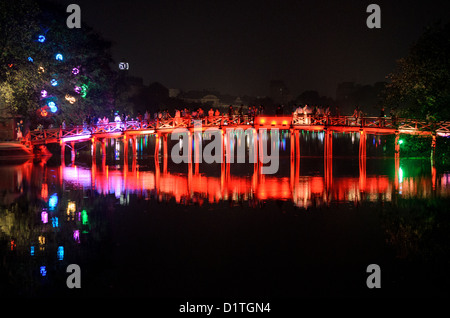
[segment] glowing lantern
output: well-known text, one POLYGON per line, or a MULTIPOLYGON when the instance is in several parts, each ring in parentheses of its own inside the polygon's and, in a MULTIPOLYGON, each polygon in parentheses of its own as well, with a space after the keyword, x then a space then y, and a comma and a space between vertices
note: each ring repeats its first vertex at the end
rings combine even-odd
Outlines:
POLYGON ((44 67, 40 66, 38 69, 39 74, 40 73, 44 73, 45 71, 44 67))
POLYGON ((72 74, 76 75, 79 74, 80 71, 79 68, 76 67, 72 69, 72 74))
POLYGON ((85 98, 87 94, 87 92, 88 86, 86 84, 82 84, 81 87, 81 97, 85 98))
POLYGON ((74 104, 76 102, 76 98, 75 97, 68 94, 67 95, 66 93, 65 98, 69 103, 74 104))
POLYGON ((63 59, 63 55, 59 53, 55 55, 55 59, 59 61, 62 61, 63 59))
POLYGON ((41 90, 41 96, 42 98, 46 98, 48 96, 48 92, 45 90, 41 90))
POLYGON ((45 109, 41 109, 41 112, 40 113, 42 117, 46 117, 48 114, 48 113, 45 109))
POLYGON ((34 62, 33 58, 32 57, 28 57, 28 61, 33 62, 34 62))
POLYGON ((38 37, 38 41, 41 43, 45 42, 46 39, 44 35, 39 35, 38 37))
POLYGON ((52 79, 51 81, 51 85, 53 86, 57 86, 58 85, 58 81, 56 79, 52 79))
POLYGON ((49 107, 51 112, 54 113, 59 109, 57 108, 55 103, 53 102, 49 102, 48 105, 49 107))
POLYGON ((75 86, 74 89, 75 92, 79 94, 81 93, 81 87, 79 86, 75 86))

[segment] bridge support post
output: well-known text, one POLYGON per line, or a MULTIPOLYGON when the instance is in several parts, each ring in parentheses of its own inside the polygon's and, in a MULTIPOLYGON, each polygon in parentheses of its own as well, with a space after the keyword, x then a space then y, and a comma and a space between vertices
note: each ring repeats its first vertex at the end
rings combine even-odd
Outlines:
POLYGON ((332 157, 332 139, 333 133, 331 130, 325 129, 325 133, 324 148, 324 156, 325 158, 332 157))
POLYGON ((328 204, 330 199, 329 197, 332 184, 332 152, 333 148, 332 145, 333 131, 325 128, 324 156, 324 173, 326 192, 326 199, 328 204))
POLYGON ((105 139, 101 139, 100 141, 101 145, 102 159, 102 166, 103 168, 106 164, 106 141, 105 139))
POLYGON ((65 161, 65 142, 60 142, 61 152, 61 164, 63 165, 65 161))
POLYGON ((168 153, 168 147, 167 138, 167 134, 163 134, 163 148, 164 152, 163 161, 163 173, 165 174, 167 173, 167 169, 168 153))
POLYGON ((75 143, 73 140, 71 143, 71 159, 72 165, 74 164, 75 160, 76 153, 75 150, 75 143))
POLYGON ((159 145, 160 141, 159 136, 157 133, 155 136, 155 151, 154 155, 155 159, 159 157, 159 145))

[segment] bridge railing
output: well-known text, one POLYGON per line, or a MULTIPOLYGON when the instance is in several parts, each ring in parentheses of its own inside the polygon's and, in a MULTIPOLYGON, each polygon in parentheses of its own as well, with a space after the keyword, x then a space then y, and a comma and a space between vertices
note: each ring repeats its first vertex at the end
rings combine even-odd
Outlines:
POLYGON ((31 131, 30 132, 30 140, 33 141, 44 141, 50 139, 59 139, 60 137, 60 129, 58 128, 52 128, 48 129, 38 129, 31 131))
MULTIPOLYGON (((321 116, 305 115, 283 116, 283 123, 286 122, 294 127, 309 126, 352 126, 366 128, 383 128, 422 132, 424 131, 450 135, 450 122, 443 121, 435 122, 429 122, 424 120, 384 117, 368 117, 356 118, 352 116, 321 116)), ((126 131, 146 130, 151 129, 156 131, 160 129, 189 128, 194 127, 194 120, 201 120, 188 117, 169 117, 171 118, 145 121, 112 122, 104 124, 77 126, 63 129, 57 128, 34 130, 30 131, 25 137, 26 141, 37 144, 52 140, 58 140, 62 138, 105 133, 114 133, 126 131)), ((217 116, 206 116, 201 119, 202 126, 207 127, 217 127, 261 124, 264 122, 268 123, 267 119, 275 119, 275 116, 261 116, 235 115, 231 116, 225 115, 217 116)))

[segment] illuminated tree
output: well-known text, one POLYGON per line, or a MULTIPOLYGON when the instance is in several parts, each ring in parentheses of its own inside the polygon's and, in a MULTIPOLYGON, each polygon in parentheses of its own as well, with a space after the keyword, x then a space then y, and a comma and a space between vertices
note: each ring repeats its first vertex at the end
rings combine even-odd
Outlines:
POLYGON ((58 122, 65 118, 67 122, 81 123, 86 115, 108 116, 114 108, 113 82, 117 76, 110 68, 113 62, 110 52, 110 43, 103 39, 89 27, 83 24, 81 29, 69 29, 66 25, 67 14, 64 7, 59 7, 43 2, 37 3, 31 0, 20 1, 7 0, 0 2, 0 33, 3 37, 0 41, 0 97, 4 105, 11 114, 21 115, 34 121, 46 113, 58 122))

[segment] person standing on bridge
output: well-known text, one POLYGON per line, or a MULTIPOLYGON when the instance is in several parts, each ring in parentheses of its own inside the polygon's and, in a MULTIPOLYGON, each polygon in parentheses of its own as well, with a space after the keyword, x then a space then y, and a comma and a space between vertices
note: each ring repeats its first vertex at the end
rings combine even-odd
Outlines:
POLYGON ((232 116, 233 118, 234 113, 233 106, 231 105, 229 105, 228 114, 229 119, 231 120, 232 116))
POLYGON ((355 124, 357 125, 358 124, 358 120, 360 113, 359 106, 356 106, 354 112, 353 111, 353 116, 355 120, 355 124))
POLYGON ((114 120, 116 123, 116 128, 119 129, 120 129, 121 123, 121 118, 118 112, 117 113, 116 111, 114 120))

